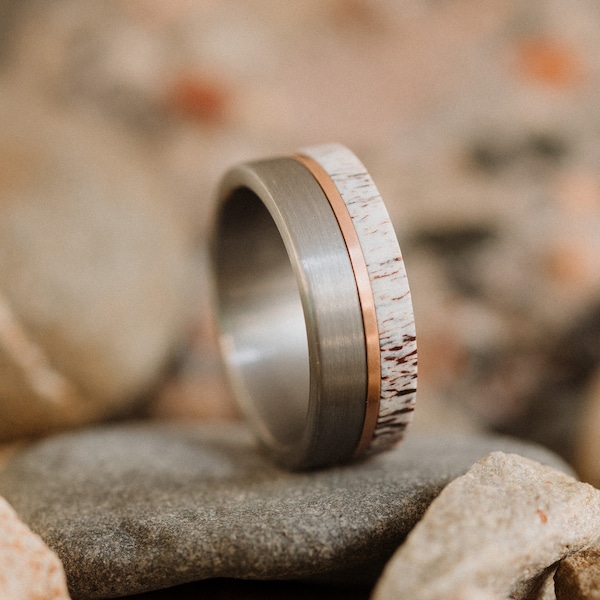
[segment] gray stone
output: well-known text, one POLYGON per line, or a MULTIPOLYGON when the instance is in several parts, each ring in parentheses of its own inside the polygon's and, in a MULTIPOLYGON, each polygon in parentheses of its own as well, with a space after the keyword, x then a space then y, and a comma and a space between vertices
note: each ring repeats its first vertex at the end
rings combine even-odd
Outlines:
POLYGON ((373 600, 438 600, 442 598, 457 600, 500 600, 504 599, 529 600, 554 597, 551 576, 558 562, 570 554, 598 544, 600 537, 600 491, 560 471, 514 454, 493 452, 475 465, 464 475, 451 482, 434 501, 387 566, 373 595, 373 600))
POLYGON ((242 424, 185 424, 149 422, 103 426, 47 438, 19 452, 0 474, 0 492, 11 502, 23 520, 55 550, 63 561, 72 595, 78 598, 114 597, 206 578, 345 580, 373 582, 386 562, 443 487, 493 449, 519 452, 567 470, 562 462, 543 449, 524 443, 497 437, 455 437, 412 435, 396 450, 359 463, 308 473, 291 473, 278 469, 259 454, 249 433, 242 424))

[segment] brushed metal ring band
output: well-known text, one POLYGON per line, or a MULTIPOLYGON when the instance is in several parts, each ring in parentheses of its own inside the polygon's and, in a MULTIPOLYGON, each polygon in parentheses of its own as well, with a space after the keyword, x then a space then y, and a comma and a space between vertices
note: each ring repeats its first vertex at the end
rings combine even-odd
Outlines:
POLYGON ((279 463, 291 468, 309 468, 339 463, 357 455, 383 450, 399 440, 411 419, 416 394, 416 347, 412 307, 403 262, 391 223, 372 180, 358 159, 342 145, 325 145, 306 149, 297 155, 238 165, 226 174, 219 189, 219 205, 212 244, 216 304, 222 352, 235 396, 262 444, 279 463))

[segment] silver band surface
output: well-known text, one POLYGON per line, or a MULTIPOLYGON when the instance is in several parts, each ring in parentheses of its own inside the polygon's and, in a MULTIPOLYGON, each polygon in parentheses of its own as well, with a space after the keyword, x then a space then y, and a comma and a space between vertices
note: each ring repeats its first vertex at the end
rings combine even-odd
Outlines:
MULTIPOLYGON (((236 398, 262 444, 279 463, 291 468, 310 468, 339 463, 361 453, 381 450, 400 439, 413 411, 416 370, 416 347, 414 352, 414 322, 410 305, 409 325, 401 333, 396 322, 386 329, 376 303, 386 303, 381 287, 372 284, 382 277, 397 305, 406 313, 408 288, 405 279, 396 290, 399 250, 396 240, 390 260, 391 269, 374 268, 374 258, 381 259, 380 232, 372 232, 368 238, 355 226, 357 210, 350 207, 348 190, 336 180, 328 159, 355 158, 346 165, 357 171, 360 163, 348 150, 338 145, 308 149, 299 156, 248 163, 235 167, 224 176, 219 193, 219 205, 212 248, 218 318, 222 351, 236 398), (389 367, 390 347, 396 367, 392 372, 397 401, 390 400, 389 367), (408 354, 415 359, 398 358, 408 354)), ((377 198, 375 214, 381 215, 382 201, 377 198)), ((374 184, 363 186, 373 196, 374 184)), ((389 236, 389 219, 382 235, 389 236)), ((383 317, 389 319, 391 312, 383 310, 383 317)))

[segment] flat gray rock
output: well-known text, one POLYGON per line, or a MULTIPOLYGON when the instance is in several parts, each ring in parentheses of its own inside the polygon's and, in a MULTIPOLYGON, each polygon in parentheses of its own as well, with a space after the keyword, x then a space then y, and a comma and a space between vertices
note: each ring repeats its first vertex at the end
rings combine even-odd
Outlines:
POLYGON ((116 597, 207 578, 344 580, 374 582, 384 565, 443 487, 492 450, 517 453, 568 471, 568 467, 548 451, 524 442, 489 436, 455 437, 412 435, 396 450, 355 464, 309 473, 290 473, 273 466, 256 449, 252 438, 243 425, 183 424, 150 422, 102 426, 47 438, 21 451, 0 474, 0 494, 5 496, 23 520, 57 552, 63 562, 73 598, 101 598, 116 597))

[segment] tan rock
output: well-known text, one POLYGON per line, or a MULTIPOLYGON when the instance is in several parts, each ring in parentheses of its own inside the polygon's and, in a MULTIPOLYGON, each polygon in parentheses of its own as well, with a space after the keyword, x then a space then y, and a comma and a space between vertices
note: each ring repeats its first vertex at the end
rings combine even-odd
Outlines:
POLYGON ((596 547, 577 553, 562 560, 554 576, 556 597, 557 600, 600 600, 600 548, 596 547))
POLYGON ((101 418, 128 409, 156 382, 171 354, 180 344, 192 311, 186 310, 193 301, 188 285, 193 273, 193 252, 188 238, 168 208, 168 197, 161 189, 139 147, 102 122, 74 113, 67 116, 16 95, 8 86, 3 86, 0 110, 0 354, 0 441, 101 418))
POLYGON ((4 499, 0 497, 0 597, 4 600, 64 600, 69 598, 64 570, 58 556, 46 546, 40 537, 32 532, 25 524, 20 521, 16 513, 4 499))
POLYGON ((23 439, 18 441, 5 443, 0 443, 0 472, 5 467, 12 457, 23 445, 25 443, 23 439))
POLYGON ((597 368, 591 378, 583 395, 582 415, 578 422, 579 427, 574 442, 574 466, 582 479, 597 487, 600 486, 600 369, 597 368))
POLYGON ((516 455, 494 452, 474 465, 468 473, 449 484, 430 506, 426 513, 388 564, 374 592, 373 600, 438 600, 442 598, 457 600, 476 598, 514 599, 551 598, 548 581, 556 562, 568 555, 596 544, 600 539, 600 491, 554 469, 516 455))

